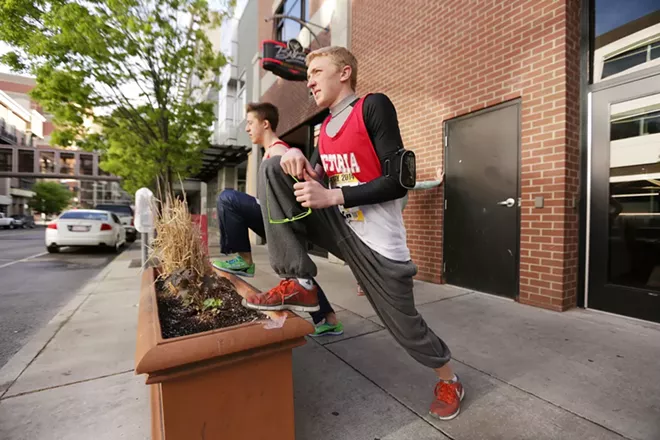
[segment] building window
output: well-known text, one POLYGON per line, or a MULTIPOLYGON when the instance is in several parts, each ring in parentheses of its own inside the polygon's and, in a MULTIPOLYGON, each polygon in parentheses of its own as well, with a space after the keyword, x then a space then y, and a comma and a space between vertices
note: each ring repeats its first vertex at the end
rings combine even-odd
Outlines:
POLYGON ((243 72, 240 77, 237 85, 238 89, 237 96, 235 103, 234 121, 235 125, 240 124, 246 117, 247 94, 246 91, 246 74, 247 73, 243 72))
POLYGON ((80 154, 79 159, 80 157, 80 174, 82 175, 93 176, 93 155, 89 154, 80 154))
POLYGON ((12 159, 12 150, 3 149, 1 150, 0 151, 0 171, 6 171, 11 172, 12 164, 11 165, 12 159))
POLYGON ((18 159, 19 161, 18 165, 19 169, 18 170, 19 172, 30 173, 34 172, 34 151, 28 150, 19 150, 19 154, 18 159))
POLYGON ((40 161, 40 173, 55 173, 55 156, 54 152, 43 152, 43 151, 39 153, 40 161))
POLYGON ((12 170, 12 150, 8 149, 4 149, 0 150, 0 171, 7 172, 11 172, 12 170))
POLYGON ((654 111, 638 115, 625 117, 620 119, 613 120, 611 123, 611 141, 612 141, 660 133, 660 111, 654 111))
POLYGON ((591 18, 592 62, 590 73, 592 82, 596 83, 616 75, 630 73, 659 64, 660 56, 660 3, 656 0, 628 1, 623 9, 621 0, 592 0, 591 18))
POLYGON ((602 78, 606 78, 613 75, 617 74, 637 66, 651 61, 660 58, 660 41, 632 49, 626 51, 606 59, 604 62, 602 78))
POLYGON ((80 194, 79 194, 81 206, 86 207, 94 207, 94 190, 95 182, 91 181, 81 181, 80 194))
MULTIPOLYGON (((278 19, 276 22, 276 32, 275 39, 281 41, 286 41, 297 38, 302 28, 301 24, 289 19, 278 19)), ((307 0, 284 0, 275 14, 286 15, 304 20, 307 19, 306 13, 307 9, 306 4, 307 0)))
POLYGON ((35 182, 35 179, 31 178, 20 178, 19 181, 19 188, 21 189, 28 190, 32 190, 32 188, 35 182))
POLYGON ((60 152, 60 174, 73 175, 75 174, 75 154, 67 152, 60 152))

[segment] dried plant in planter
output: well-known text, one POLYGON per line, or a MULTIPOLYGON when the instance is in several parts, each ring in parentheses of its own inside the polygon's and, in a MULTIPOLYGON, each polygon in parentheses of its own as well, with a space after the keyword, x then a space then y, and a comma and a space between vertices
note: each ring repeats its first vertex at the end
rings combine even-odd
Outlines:
POLYGON ((157 284, 159 315, 164 338, 181 336, 252 321, 260 317, 257 312, 244 308, 241 304, 242 299, 229 280, 216 276, 204 251, 200 230, 193 222, 185 201, 171 197, 167 197, 155 226, 156 237, 152 244, 159 263, 159 273, 157 284))

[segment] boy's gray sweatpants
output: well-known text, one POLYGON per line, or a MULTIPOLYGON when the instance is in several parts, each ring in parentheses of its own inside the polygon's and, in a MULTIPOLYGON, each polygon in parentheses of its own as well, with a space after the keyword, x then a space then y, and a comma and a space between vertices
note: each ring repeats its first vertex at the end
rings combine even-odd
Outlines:
POLYGON ((273 157, 262 162, 259 175, 258 196, 263 214, 271 267, 283 278, 314 278, 317 274, 317 269, 307 252, 306 241, 310 241, 342 259, 347 263, 377 314, 398 343, 405 348, 412 357, 425 366, 432 368, 442 367, 450 360, 451 354, 446 344, 430 330, 415 307, 413 295, 413 277, 417 272, 417 268, 411 261, 399 262, 388 259, 373 251, 347 226, 337 207, 313 210, 311 215, 300 220, 281 224, 272 224, 268 221, 270 208, 270 218, 274 220, 289 218, 301 213, 303 208, 296 202, 293 192, 293 179, 284 173, 280 165, 280 157, 273 157))

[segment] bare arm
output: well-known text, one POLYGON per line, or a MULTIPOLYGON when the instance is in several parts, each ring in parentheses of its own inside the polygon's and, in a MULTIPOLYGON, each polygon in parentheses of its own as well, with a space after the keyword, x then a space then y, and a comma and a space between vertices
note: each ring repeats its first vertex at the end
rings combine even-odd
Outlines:
POLYGON ((283 145, 281 144, 277 144, 268 148, 265 153, 264 158, 265 159, 277 156, 283 156, 289 149, 283 145))

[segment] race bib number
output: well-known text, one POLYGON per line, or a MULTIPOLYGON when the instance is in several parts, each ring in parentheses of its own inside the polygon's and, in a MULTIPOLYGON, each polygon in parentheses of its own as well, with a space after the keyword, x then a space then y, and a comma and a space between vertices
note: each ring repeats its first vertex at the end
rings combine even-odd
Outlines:
MULTIPOLYGON (((340 188, 344 186, 358 186, 360 183, 352 173, 344 173, 342 174, 337 174, 329 178, 331 188, 340 188)), ((349 221, 364 222, 364 215, 359 207, 347 208, 340 204, 338 207, 341 214, 349 221)))

